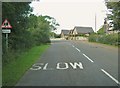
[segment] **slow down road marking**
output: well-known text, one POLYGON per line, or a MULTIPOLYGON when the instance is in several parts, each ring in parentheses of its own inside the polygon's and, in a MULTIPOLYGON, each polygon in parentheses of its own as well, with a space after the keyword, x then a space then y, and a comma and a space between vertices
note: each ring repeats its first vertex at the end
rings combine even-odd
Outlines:
POLYGON ((95 62, 88 57, 88 56, 83 53, 83 54, 87 59, 93 63, 95 62))
POLYGON ((81 62, 73 62, 75 63, 70 62, 68 63, 64 62, 60 62, 55 65, 57 67, 53 68, 50 68, 48 63, 37 63, 33 65, 30 69, 31 70, 55 70, 53 69, 62 70, 66 70, 70 67, 72 67, 72 69, 76 70, 76 69, 80 68, 78 69, 83 69, 83 66, 81 62))
POLYGON ((120 85, 120 82, 117 80, 107 72, 103 69, 100 70, 104 73, 109 77, 115 82, 120 85))

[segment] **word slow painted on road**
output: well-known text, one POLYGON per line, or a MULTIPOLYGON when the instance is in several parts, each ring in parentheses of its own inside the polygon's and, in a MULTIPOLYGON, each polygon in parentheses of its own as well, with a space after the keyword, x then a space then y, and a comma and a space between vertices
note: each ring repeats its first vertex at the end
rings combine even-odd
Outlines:
POLYGON ((61 70, 65 70, 71 67, 73 68, 71 69, 83 69, 83 66, 81 62, 73 62, 75 63, 69 62, 70 63, 63 62, 59 62, 61 63, 57 63, 55 68, 50 68, 48 63, 37 63, 33 65, 30 69, 31 70, 55 70, 53 69, 61 70))

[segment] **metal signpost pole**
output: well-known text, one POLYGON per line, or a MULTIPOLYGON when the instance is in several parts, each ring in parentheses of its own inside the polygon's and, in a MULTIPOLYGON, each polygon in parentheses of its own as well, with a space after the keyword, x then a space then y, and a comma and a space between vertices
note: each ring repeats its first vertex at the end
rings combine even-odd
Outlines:
POLYGON ((8 33, 6 33, 6 53, 8 50, 8 33))
MULTIPOLYGON (((8 33, 5 33, 6 43, 6 52, 8 52, 8 33)), ((6 25, 5 26, 6 28, 6 25)), ((7 28, 6 29, 7 31, 7 28)))

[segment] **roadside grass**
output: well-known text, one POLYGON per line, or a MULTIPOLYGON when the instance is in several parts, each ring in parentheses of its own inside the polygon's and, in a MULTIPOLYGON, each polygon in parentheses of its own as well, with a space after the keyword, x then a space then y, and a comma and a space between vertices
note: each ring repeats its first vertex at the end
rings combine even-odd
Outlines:
POLYGON ((102 45, 107 47, 107 46, 116 48, 120 48, 119 44, 117 47, 116 45, 104 44, 103 43, 95 42, 88 41, 89 43, 98 44, 102 45))
POLYGON ((41 55, 49 46, 49 44, 45 44, 47 45, 36 46, 32 48, 29 50, 27 50, 29 51, 22 54, 22 55, 18 57, 19 58, 15 60, 4 66, 3 65, 2 78, 3 76, 2 81, 2 85, 5 86, 14 86, 18 81, 30 67, 39 59, 41 55))
POLYGON ((115 45, 107 44, 98 42, 94 42, 88 41, 91 43, 102 44, 100 45, 108 46, 116 48, 120 48, 120 43, 119 45, 115 45))

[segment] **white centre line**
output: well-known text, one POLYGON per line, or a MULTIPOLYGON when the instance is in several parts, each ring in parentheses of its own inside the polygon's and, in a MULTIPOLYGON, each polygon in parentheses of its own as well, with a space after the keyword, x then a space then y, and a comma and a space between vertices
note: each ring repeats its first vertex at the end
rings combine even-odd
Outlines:
POLYGON ((94 61, 90 59, 87 55, 83 54, 87 59, 93 63, 94 63, 94 61))
POLYGON ((80 52, 82 52, 77 48, 75 49, 80 52))
POLYGON ((117 80, 107 72, 103 69, 100 70, 103 72, 114 81, 118 84, 120 85, 120 82, 117 80))
POLYGON ((73 44, 72 47, 75 47, 73 44))

